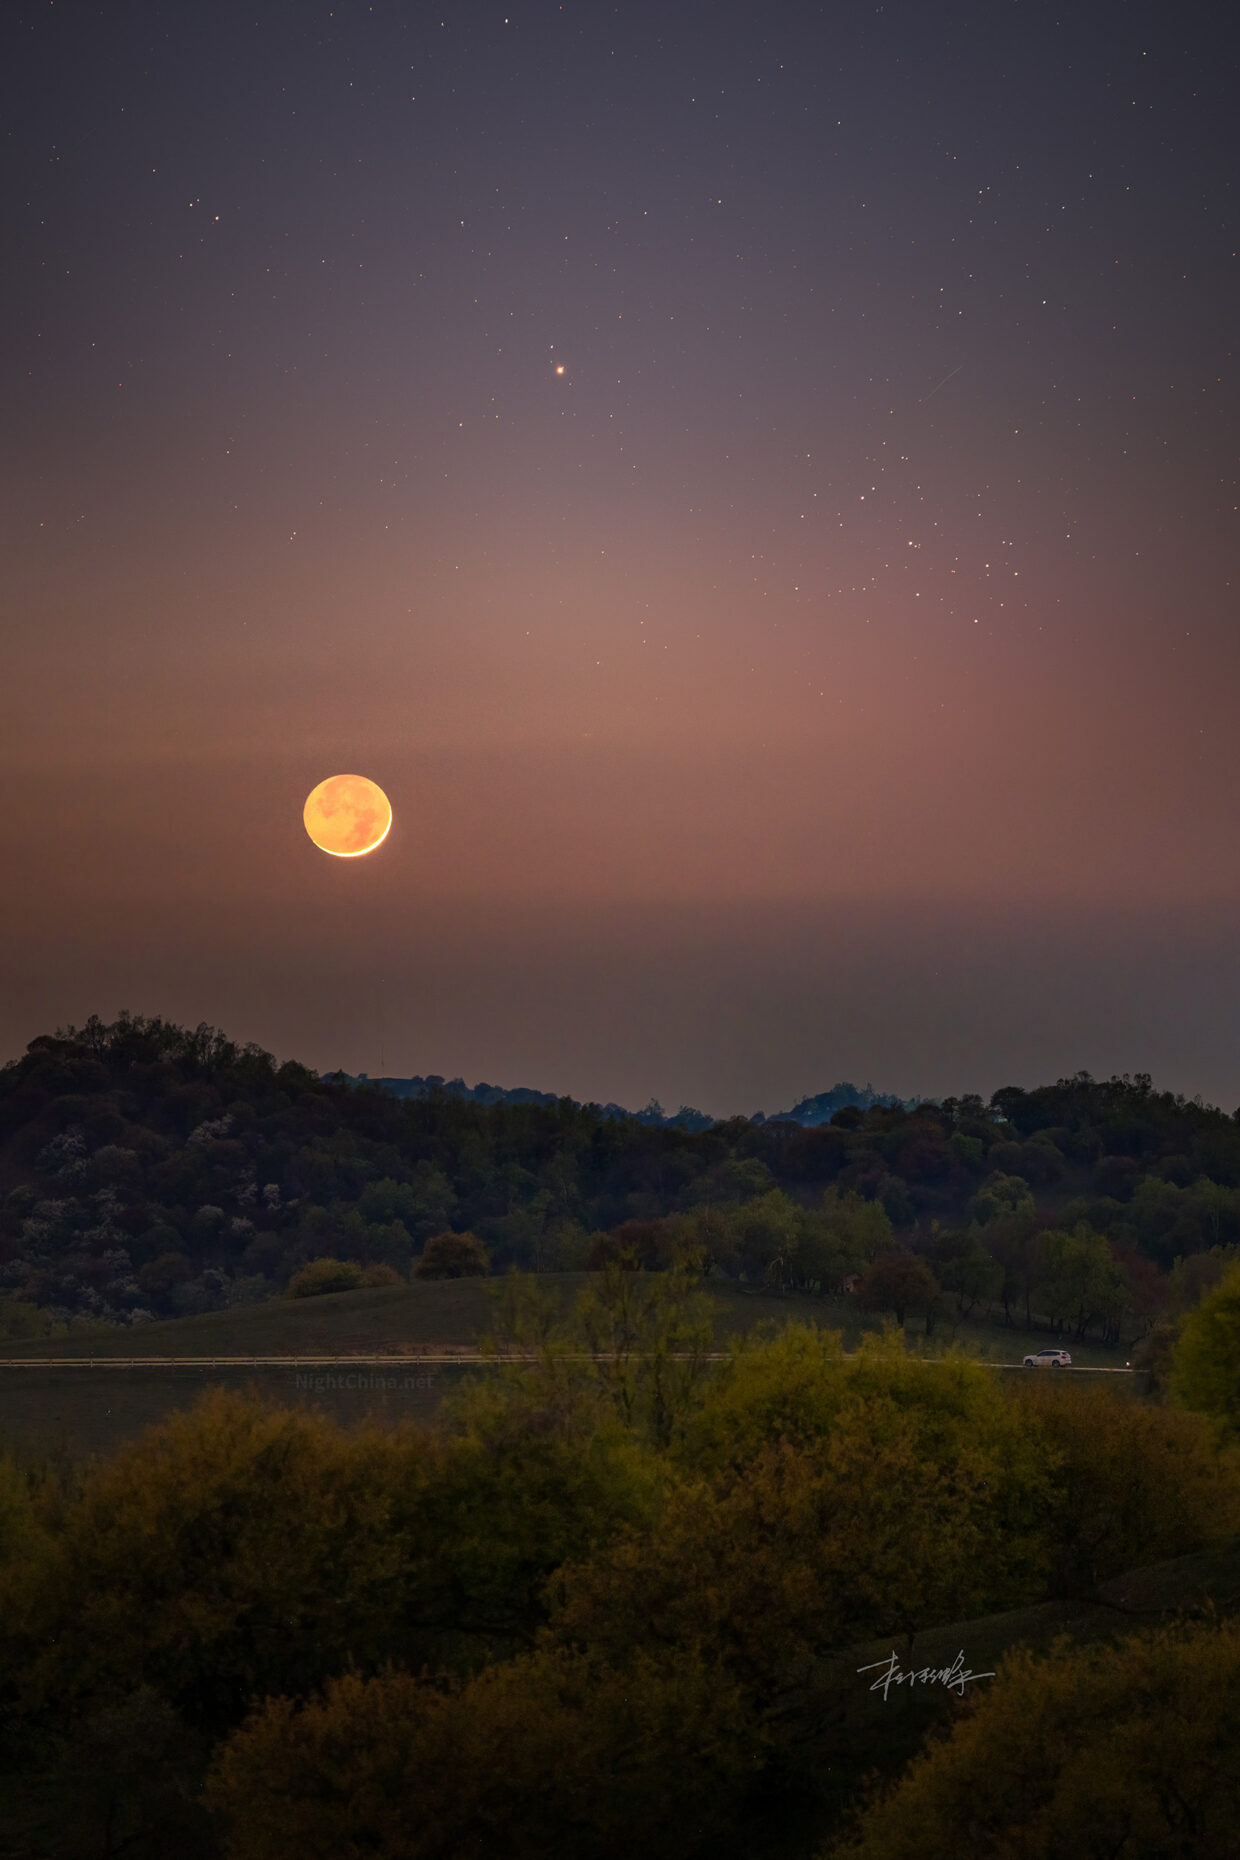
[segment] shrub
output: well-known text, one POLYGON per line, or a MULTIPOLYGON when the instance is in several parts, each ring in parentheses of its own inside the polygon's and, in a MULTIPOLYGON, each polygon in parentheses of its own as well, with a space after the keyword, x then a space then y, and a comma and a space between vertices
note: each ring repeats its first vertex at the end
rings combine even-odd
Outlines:
POLYGON ((46 1313, 30 1302, 10 1297, 0 1297, 0 1336, 7 1340, 23 1340, 40 1338, 48 1334, 50 1326, 46 1313))
POLYGON ((381 1263, 376 1263, 363 1268, 360 1282, 362 1286, 368 1288, 401 1285, 405 1282, 399 1272, 389 1265, 381 1263))
POLYGON ((490 1259, 485 1247, 473 1233, 446 1231, 430 1237, 414 1270, 414 1276, 420 1279, 439 1279, 486 1275, 490 1269, 490 1259))
POLYGON ((362 1267, 354 1261, 343 1261, 326 1257, 313 1260, 293 1275, 289 1282, 286 1295, 292 1298, 301 1298, 356 1289, 363 1283, 362 1267))

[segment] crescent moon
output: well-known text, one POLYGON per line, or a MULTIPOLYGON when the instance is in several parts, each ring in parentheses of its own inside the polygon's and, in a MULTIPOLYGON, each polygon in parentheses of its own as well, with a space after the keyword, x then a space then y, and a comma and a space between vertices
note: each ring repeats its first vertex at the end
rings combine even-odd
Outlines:
POLYGON ((317 847, 334 857, 357 858, 374 851, 387 838, 392 822, 392 810, 385 792, 368 778, 354 774, 340 774, 325 779, 312 790, 304 805, 303 820, 307 834, 317 847))

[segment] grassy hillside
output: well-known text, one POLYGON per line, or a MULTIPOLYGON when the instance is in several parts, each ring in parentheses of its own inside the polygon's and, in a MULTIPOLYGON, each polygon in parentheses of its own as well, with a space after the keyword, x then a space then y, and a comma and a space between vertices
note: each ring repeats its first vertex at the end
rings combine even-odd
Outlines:
MULTIPOLYGON (((157 1356, 394 1353, 475 1345, 489 1327, 497 1279, 471 1278, 379 1287, 302 1299, 280 1299, 187 1318, 165 1320, 130 1329, 102 1328, 48 1341, 13 1341, 0 1345, 0 1360, 50 1356, 125 1359, 157 1356)), ((848 1346, 879 1324, 850 1298, 750 1292, 718 1280, 707 1287, 716 1308, 716 1335, 720 1342, 766 1323, 807 1322, 842 1333, 848 1346)), ((930 1354, 954 1342, 988 1360, 1010 1362, 1047 1343, 1045 1332, 1026 1333, 989 1322, 939 1323, 928 1342, 919 1323, 907 1325, 909 1346, 930 1354)), ((1122 1351, 1069 1339, 1074 1362, 1093 1367, 1123 1366, 1122 1351)), ((540 1274, 538 1282, 566 1305, 591 1281, 588 1273, 540 1274)))
POLYGON ((5 1345, 4 1356, 132 1357, 318 1353, 345 1354, 471 1344, 486 1330, 490 1320, 489 1288, 496 1282, 483 1279, 419 1281, 406 1286, 380 1287, 302 1299, 274 1299, 263 1303, 124 1329, 99 1330, 44 1342, 5 1345))
POLYGON ((469 1372, 465 1369, 393 1365, 392 1372, 368 1370, 350 1373, 250 1367, 219 1369, 155 1366, 129 1368, 127 1364, 108 1367, 16 1370, 0 1368, 0 1447, 24 1459, 80 1460, 108 1454, 127 1439, 194 1403, 210 1388, 220 1387, 284 1406, 317 1408, 345 1427, 372 1420, 386 1426, 406 1419, 430 1419, 448 1390, 469 1372))
MULTIPOLYGON (((0 1356, 0 1443, 24 1453, 95 1454, 195 1401, 208 1385, 253 1390, 267 1400, 321 1407, 342 1423, 428 1416, 468 1370, 439 1365, 418 1370, 418 1354, 473 1347, 488 1329, 497 1280, 467 1279, 419 1282, 246 1307, 123 1330, 108 1329, 45 1342, 8 1343, 0 1356), (374 1355, 391 1355, 391 1370, 361 1371, 350 1387, 342 1370, 329 1375, 245 1363, 140 1367, 144 1358, 374 1355), (20 1368, 18 1364, 48 1355, 95 1361, 95 1368, 20 1368)), ((859 1311, 854 1300, 751 1293, 720 1283, 711 1287, 718 1343, 761 1326, 803 1321, 841 1332, 848 1348, 877 1322, 859 1311)), ((986 1324, 960 1324, 954 1340, 986 1362, 1013 1363, 1046 1340, 986 1324)), ((587 1274, 550 1274, 539 1281, 566 1305, 590 1281, 587 1274)), ((908 1345, 917 1353, 934 1353, 953 1341, 953 1327, 941 1327, 929 1342, 911 1325, 908 1345)), ((1088 1366, 1114 1366, 1124 1358, 1097 1346, 1073 1346, 1074 1360, 1088 1366)))

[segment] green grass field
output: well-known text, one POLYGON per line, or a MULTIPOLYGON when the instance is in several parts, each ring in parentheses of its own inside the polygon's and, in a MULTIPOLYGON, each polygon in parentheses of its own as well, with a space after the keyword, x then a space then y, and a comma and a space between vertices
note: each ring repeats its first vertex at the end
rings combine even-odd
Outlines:
POLYGON ((191 1407, 207 1389, 222 1387, 284 1406, 316 1408, 346 1427, 373 1420, 385 1425, 404 1419, 426 1419, 433 1415, 447 1390, 457 1385, 468 1370, 393 1363, 391 1371, 361 1369, 349 1387, 349 1372, 240 1367, 213 1369, 157 1366, 0 1370, 0 1446, 23 1458, 86 1459, 101 1455, 177 1410, 191 1407))
MULTIPOLYGON (((7 1343, 0 1354, 0 1444, 22 1453, 53 1451, 75 1457, 106 1452, 113 1444, 193 1402, 209 1385, 254 1390, 265 1398, 291 1404, 312 1403, 344 1423, 430 1414, 466 1371, 452 1366, 417 1367, 419 1353, 475 1347, 491 1325, 495 1279, 423 1282, 263 1304, 128 1329, 82 1333, 48 1341, 7 1343), (344 1371, 332 1371, 334 1381, 289 1367, 252 1367, 241 1360, 212 1367, 142 1364, 144 1357, 232 1357, 390 1354, 392 1367, 360 1371, 353 1387, 344 1386, 344 1371), (20 1368, 23 1362, 46 1356, 76 1359, 96 1367, 20 1368)), ((711 1283, 717 1341, 797 1320, 840 1332, 849 1349, 878 1324, 849 1300, 750 1292, 722 1283, 711 1283)), ((1014 1363, 1049 1340, 985 1323, 940 1324, 927 1342, 919 1325, 907 1327, 908 1346, 917 1354, 935 1354, 954 1342, 985 1363, 1014 1363)), ((1070 1343, 1074 1361, 1086 1366, 1123 1366, 1123 1353, 1070 1343)), ((544 1275, 541 1282, 566 1304, 589 1282, 586 1274, 544 1275)), ((1113 1379, 1127 1389, 1129 1378, 1113 1379)))
MULTIPOLYGON (((281 1299, 190 1318, 163 1321, 136 1328, 81 1332, 50 1341, 13 1341, 0 1346, 0 1359, 20 1360, 34 1356, 107 1357, 298 1354, 333 1354, 473 1345, 488 1329, 498 1281, 492 1278, 417 1282, 295 1300, 281 1299)), ((879 1324, 851 1299, 749 1291, 722 1281, 711 1281, 707 1287, 717 1309, 716 1334, 720 1340, 767 1323, 809 1322, 842 1333, 848 1348, 879 1324)), ((984 1360, 1016 1362, 1027 1351, 1055 1341, 1042 1331, 1028 1333, 984 1320, 940 1321, 927 1345, 920 1322, 905 1327, 910 1347, 930 1354, 954 1342, 984 1360)), ((1067 1340, 1075 1362, 1088 1366, 1123 1366, 1124 1352, 1067 1340)), ((543 1274, 538 1281, 566 1304, 590 1282, 588 1273, 543 1274)))

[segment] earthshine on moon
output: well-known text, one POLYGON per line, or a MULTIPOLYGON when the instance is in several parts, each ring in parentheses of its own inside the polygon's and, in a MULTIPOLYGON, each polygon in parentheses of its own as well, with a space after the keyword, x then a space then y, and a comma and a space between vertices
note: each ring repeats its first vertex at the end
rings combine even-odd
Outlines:
POLYGON ((378 785, 366 778, 355 774, 340 774, 326 779, 315 787, 306 800, 303 812, 304 825, 311 840, 322 850, 336 857, 360 857, 376 849, 388 835, 392 821, 392 811, 387 796, 378 785))

